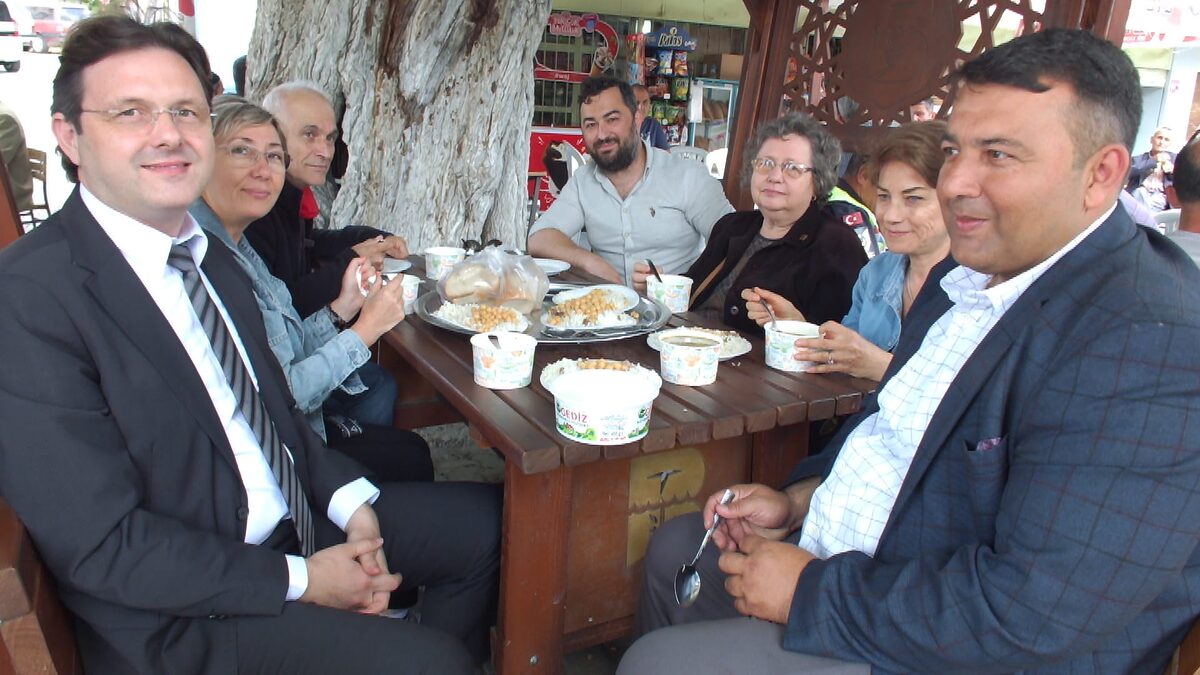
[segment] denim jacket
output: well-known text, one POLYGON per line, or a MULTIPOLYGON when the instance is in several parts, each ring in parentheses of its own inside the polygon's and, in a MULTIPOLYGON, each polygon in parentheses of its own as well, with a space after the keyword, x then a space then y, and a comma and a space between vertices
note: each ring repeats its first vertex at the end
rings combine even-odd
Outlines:
POLYGON ((204 230, 229 248, 252 281, 255 297, 262 313, 270 347, 281 365, 298 408, 305 413, 309 424, 318 435, 325 438, 321 406, 330 393, 339 387, 351 395, 367 390, 354 370, 369 360, 370 350, 352 330, 337 331, 327 310, 320 310, 302 320, 293 305, 290 293, 283 282, 270 274, 265 264, 244 237, 236 245, 214 213, 202 199, 198 199, 188 210, 204 230))
POLYGON ((869 341, 887 352, 891 352, 897 343, 901 327, 902 296, 905 276, 908 266, 908 256, 891 252, 882 252, 874 258, 861 270, 852 292, 852 307, 841 323, 845 326, 852 329, 869 341))

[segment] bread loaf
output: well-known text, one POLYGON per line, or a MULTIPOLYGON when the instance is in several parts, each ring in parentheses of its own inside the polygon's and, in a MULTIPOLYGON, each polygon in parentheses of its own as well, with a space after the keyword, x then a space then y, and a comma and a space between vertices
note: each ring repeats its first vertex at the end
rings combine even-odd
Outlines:
POLYGON ((485 265, 460 264, 453 269, 444 281, 444 295, 446 299, 457 304, 492 304, 500 288, 500 277, 485 265))

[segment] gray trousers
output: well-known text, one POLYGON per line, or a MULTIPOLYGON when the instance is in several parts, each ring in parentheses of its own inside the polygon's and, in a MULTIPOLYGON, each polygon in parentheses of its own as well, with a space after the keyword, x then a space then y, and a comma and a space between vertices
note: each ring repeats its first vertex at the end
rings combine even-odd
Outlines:
POLYGON ((640 637, 622 659, 617 675, 723 673, 810 673, 835 674, 870 673, 870 666, 785 651, 781 645, 784 627, 774 623, 746 618, 738 613, 724 587, 724 575, 717 566, 719 550, 711 545, 696 564, 701 577, 701 591, 696 603, 687 609, 679 607, 674 598, 674 576, 680 566, 690 560, 703 535, 702 514, 694 513, 672 519, 657 530, 651 540, 645 559, 645 574, 635 624, 635 637, 640 637))

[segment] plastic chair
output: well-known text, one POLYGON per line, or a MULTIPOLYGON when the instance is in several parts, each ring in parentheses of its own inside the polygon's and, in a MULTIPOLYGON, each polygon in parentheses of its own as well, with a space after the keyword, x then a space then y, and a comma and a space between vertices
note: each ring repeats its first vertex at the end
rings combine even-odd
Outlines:
POLYGON ((677 157, 704 162, 706 157, 707 151, 694 146, 672 146, 670 149, 671 154, 677 157))
POLYGON ((50 213, 48 202, 47 187, 47 153, 30 147, 27 151, 32 179, 41 182, 41 191, 42 197, 40 203, 34 203, 30 209, 21 211, 20 216, 21 224, 27 229, 32 229, 49 217, 50 213), (44 212, 44 217, 37 217, 36 212, 44 212))
POLYGON ((1181 211, 1180 209, 1169 209, 1154 214, 1155 221, 1161 231, 1165 234, 1171 234, 1177 230, 1181 211))
POLYGON ((728 148, 719 148, 709 152, 705 155, 704 162, 710 174, 718 179, 723 179, 728 153, 728 148))
POLYGON ((563 142, 558 145, 559 150, 567 164, 568 172, 568 176, 572 175, 575 171, 583 166, 586 162, 586 158, 579 150, 569 143, 563 142))

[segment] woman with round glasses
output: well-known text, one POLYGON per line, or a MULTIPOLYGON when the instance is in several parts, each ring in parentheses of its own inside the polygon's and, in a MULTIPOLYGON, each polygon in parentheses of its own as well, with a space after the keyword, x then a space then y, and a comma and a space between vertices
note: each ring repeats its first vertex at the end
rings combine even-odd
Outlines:
MULTIPOLYGON (((821 324, 821 338, 797 340, 800 360, 825 362, 809 372, 843 372, 858 377, 880 380, 889 364, 900 333, 901 323, 935 267, 949 256, 950 242, 936 190, 938 176, 945 157, 941 144, 946 131, 945 122, 931 121, 906 125, 890 131, 876 149, 867 168, 868 178, 877 186, 876 217, 889 250, 875 257, 863 268, 853 289, 853 305, 840 323, 832 320, 821 324)), ((747 314, 761 325, 770 319, 757 300, 766 299, 778 318, 813 319, 783 298, 765 291, 747 295, 747 314)))
MULTIPOLYGON (((744 174, 758 209, 727 214, 715 224, 705 249, 685 274, 693 280, 690 310, 707 315, 739 330, 757 329, 755 322, 747 316, 741 294, 748 289, 765 288, 784 298, 814 320, 840 319, 851 306, 851 288, 867 258, 854 230, 821 207, 835 184, 841 152, 838 142, 822 126, 806 114, 792 113, 758 126, 745 156, 752 158, 744 174)), ((638 272, 648 272, 648 267, 640 265, 638 272)))
MULTIPOLYGON (((271 114, 259 107, 236 97, 221 97, 214 106, 215 165, 212 179, 189 212, 211 237, 228 246, 249 277, 267 330, 269 344, 282 366, 294 398, 318 436, 327 437, 321 406, 333 391, 341 389, 353 394, 366 389, 354 371, 370 358, 369 346, 404 318, 401 284, 384 285, 364 258, 355 259, 343 275, 341 294, 327 307, 301 320, 285 284, 271 273, 243 235, 246 228, 271 209, 281 191, 288 162, 283 134, 271 114), (376 278, 364 298, 358 277, 376 278), (353 327, 340 329, 356 317, 353 327)), ((328 444, 358 460, 380 480, 433 480, 433 469, 427 444, 416 434, 386 426, 351 422, 356 433, 329 434, 328 444)))

